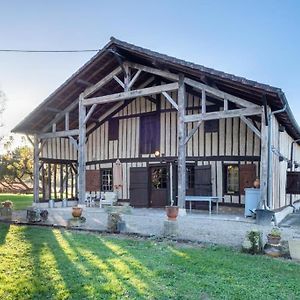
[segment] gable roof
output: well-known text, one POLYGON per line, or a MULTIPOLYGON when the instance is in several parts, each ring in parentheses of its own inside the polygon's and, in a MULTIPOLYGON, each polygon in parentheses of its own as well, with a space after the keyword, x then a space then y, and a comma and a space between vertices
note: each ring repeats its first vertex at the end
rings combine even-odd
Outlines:
MULTIPOLYGON (((12 130, 13 132, 28 133, 38 133, 53 119, 58 110, 63 110, 77 99, 79 95, 86 87, 81 82, 87 82, 94 84, 107 75, 119 65, 117 57, 121 57, 130 61, 157 68, 166 69, 173 73, 182 73, 186 76, 203 82, 207 84, 212 84, 216 86, 221 90, 249 101, 258 104, 262 104, 262 97, 265 96, 269 105, 272 110, 277 110, 286 105, 286 111, 277 115, 279 122, 286 127, 287 132, 295 139, 300 138, 300 129, 293 115, 283 91, 279 88, 264 84, 220 71, 163 54, 128 43, 112 37, 108 43, 93 57, 48 97, 32 112, 12 130)), ((70 118, 70 129, 78 127, 78 109, 75 107, 70 118)), ((121 92, 120 86, 113 81, 103 88, 112 93, 121 92)), ((113 105, 107 104, 97 108, 93 114, 94 118, 100 118, 98 117, 113 105)), ((144 74, 139 79, 141 83, 148 74, 144 74)), ((63 122, 56 127, 63 128, 63 122)))

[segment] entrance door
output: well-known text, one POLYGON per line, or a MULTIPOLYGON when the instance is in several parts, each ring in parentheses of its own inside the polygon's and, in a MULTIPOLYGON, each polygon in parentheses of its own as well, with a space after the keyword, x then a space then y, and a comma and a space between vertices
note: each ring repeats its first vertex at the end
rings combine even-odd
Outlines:
POLYGON ((195 166, 195 195, 200 196, 211 196, 212 194, 211 172, 211 165, 204 165, 200 166, 195 166))
POLYGON ((133 168, 130 168, 130 205, 134 207, 148 207, 148 182, 148 168, 144 167, 137 167, 133 168))
POLYGON ((168 189, 168 176, 167 167, 163 166, 159 166, 155 167, 150 167, 150 206, 153 207, 163 207, 167 205, 168 189))

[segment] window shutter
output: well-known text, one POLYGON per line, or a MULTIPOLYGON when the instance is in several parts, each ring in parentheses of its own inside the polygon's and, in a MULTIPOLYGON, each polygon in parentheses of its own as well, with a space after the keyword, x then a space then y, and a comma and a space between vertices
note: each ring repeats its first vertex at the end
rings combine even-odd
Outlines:
POLYGON ((86 170, 86 191, 90 192, 91 191, 100 191, 100 171, 98 170, 86 170))
POLYGON ((148 207, 149 203, 148 198, 148 188, 149 184, 148 179, 149 174, 148 169, 147 167, 131 167, 130 170, 130 205, 134 207, 148 207))
POLYGON ((109 120, 108 125, 108 140, 118 140, 119 136, 119 120, 115 118, 113 118, 109 120))
POLYGON ((244 189, 246 188, 253 187, 253 184, 256 178, 256 165, 254 164, 247 164, 243 165, 240 165, 239 169, 240 173, 240 194, 244 195, 245 193, 244 189))

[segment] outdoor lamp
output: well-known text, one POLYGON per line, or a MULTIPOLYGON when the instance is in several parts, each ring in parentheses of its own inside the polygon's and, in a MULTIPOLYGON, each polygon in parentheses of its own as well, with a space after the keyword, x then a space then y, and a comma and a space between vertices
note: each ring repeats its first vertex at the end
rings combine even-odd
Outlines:
POLYGON ((160 151, 158 150, 157 149, 154 153, 155 157, 159 157, 160 155, 160 151))

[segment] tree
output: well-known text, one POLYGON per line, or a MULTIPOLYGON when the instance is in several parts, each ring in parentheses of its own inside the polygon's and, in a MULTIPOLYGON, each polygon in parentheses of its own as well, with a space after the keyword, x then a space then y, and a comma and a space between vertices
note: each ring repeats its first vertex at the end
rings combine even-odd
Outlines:
POLYGON ((22 190, 26 192, 32 190, 31 184, 30 184, 33 180, 33 157, 32 148, 26 146, 16 147, 13 151, 8 151, 4 154, 0 156, 0 185, 5 189, 12 191, 18 191, 22 190))

